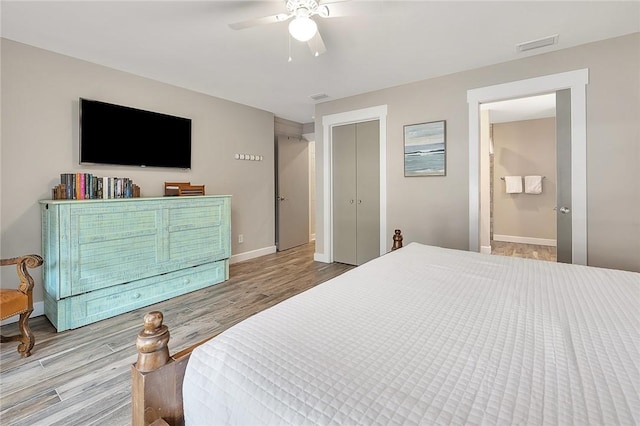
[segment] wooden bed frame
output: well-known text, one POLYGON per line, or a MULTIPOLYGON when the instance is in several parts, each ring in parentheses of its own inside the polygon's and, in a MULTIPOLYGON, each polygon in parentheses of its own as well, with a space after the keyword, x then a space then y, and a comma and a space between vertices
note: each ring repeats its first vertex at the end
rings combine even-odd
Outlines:
MULTIPOLYGON (((143 330, 139 332, 136 342, 138 353, 137 362, 131 366, 132 382, 132 426, 151 425, 156 426, 167 425, 178 426, 184 424, 182 388, 185 371, 191 354, 194 349, 217 335, 211 336, 171 356, 168 350, 169 332, 168 327, 162 324, 163 316, 158 310, 145 314, 143 330)), ((392 251, 401 248, 403 238, 400 230, 394 231, 392 251)))

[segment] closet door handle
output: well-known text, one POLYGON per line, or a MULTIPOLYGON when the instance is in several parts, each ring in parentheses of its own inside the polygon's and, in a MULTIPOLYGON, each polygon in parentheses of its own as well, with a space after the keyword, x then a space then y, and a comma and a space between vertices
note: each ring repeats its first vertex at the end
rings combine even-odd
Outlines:
POLYGON ((352 199, 350 199, 349 203, 352 204, 354 203, 354 200, 352 199))
POLYGON ((358 200, 358 204, 362 204, 362 200, 358 200))

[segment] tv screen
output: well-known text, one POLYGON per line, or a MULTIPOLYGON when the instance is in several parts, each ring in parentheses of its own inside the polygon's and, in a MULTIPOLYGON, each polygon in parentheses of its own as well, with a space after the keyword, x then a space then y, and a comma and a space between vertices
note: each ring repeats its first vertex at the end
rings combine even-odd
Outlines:
POLYGON ((126 165, 147 167, 168 167, 186 169, 191 168, 191 123, 190 119, 80 98, 80 164, 91 163, 115 165, 126 165))

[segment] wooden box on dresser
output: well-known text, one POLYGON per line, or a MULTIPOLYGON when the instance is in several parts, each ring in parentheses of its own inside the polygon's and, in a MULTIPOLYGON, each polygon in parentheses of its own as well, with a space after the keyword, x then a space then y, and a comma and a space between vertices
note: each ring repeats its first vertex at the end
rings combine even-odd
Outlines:
POLYGON ((228 280, 228 263, 230 255, 230 196, 200 196, 196 197, 178 197, 78 200, 40 200, 42 216, 42 250, 45 261, 43 271, 45 314, 58 331, 75 328, 228 280))

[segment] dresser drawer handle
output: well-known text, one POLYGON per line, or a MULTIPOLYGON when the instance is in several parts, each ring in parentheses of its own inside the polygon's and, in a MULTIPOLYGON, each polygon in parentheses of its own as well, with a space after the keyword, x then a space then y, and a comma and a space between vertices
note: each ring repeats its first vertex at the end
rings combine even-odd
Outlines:
POLYGON ((187 278, 183 280, 183 285, 185 285, 189 284, 191 280, 187 278))
POLYGON ((135 293, 133 296, 134 299, 137 299, 141 297, 141 294, 139 293, 135 293))

